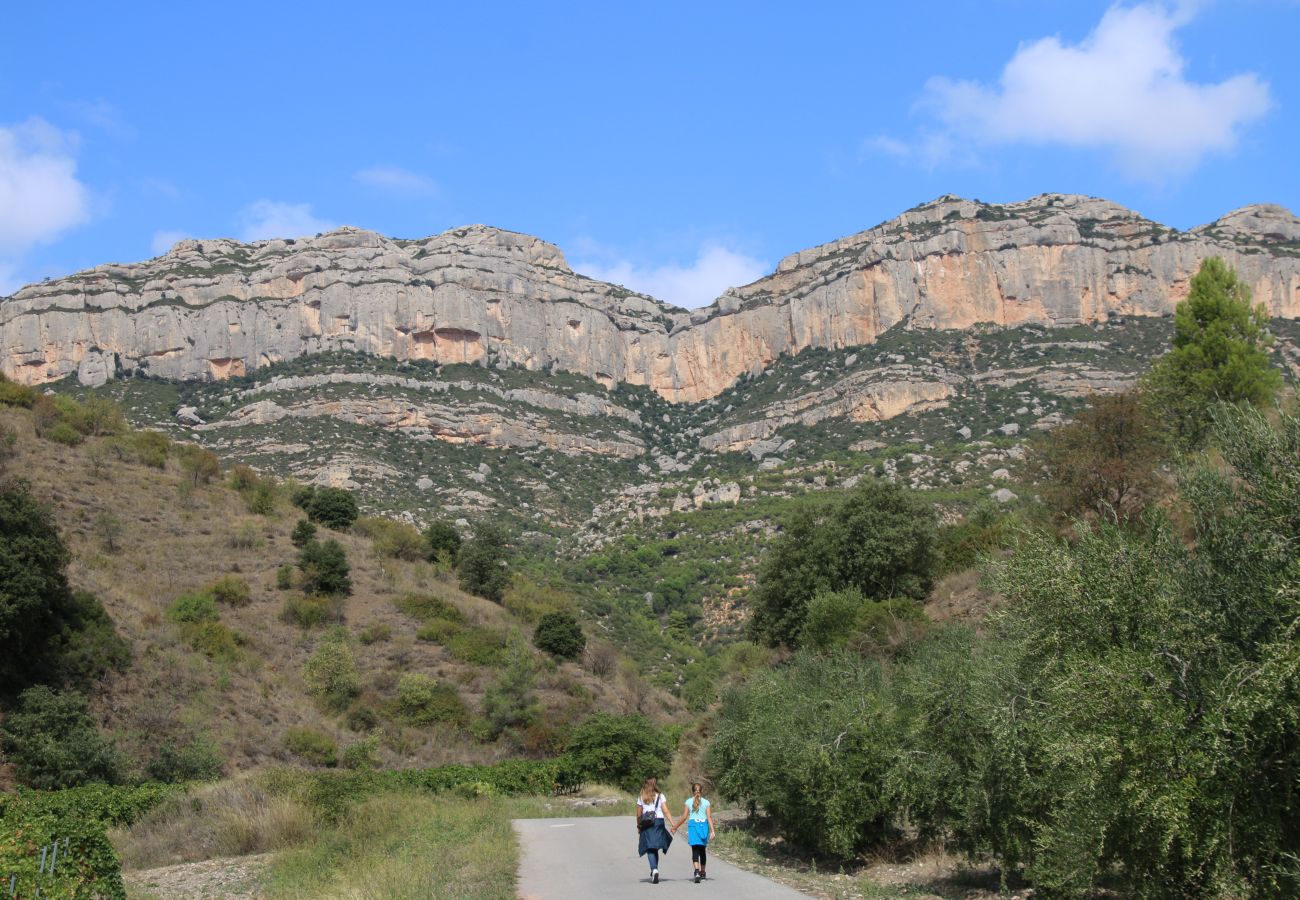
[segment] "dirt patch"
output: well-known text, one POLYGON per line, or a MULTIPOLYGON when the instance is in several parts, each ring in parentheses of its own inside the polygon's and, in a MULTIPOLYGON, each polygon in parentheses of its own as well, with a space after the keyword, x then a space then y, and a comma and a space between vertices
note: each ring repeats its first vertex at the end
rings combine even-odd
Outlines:
POLYGON ((275 854, 268 853, 250 856, 219 858, 198 862, 123 873, 124 880, 131 895, 156 900, 251 900, 260 896, 261 877, 275 854))

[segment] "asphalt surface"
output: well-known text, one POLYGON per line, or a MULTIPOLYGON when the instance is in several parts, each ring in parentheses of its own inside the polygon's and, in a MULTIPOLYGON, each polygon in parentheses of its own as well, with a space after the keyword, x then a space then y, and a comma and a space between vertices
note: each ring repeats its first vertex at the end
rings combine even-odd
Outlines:
POLYGON ((690 849, 683 830, 675 837, 669 852, 660 856, 660 884, 651 884, 647 860, 637 855, 637 833, 631 816, 557 819, 516 819, 512 823, 520 838, 522 850, 518 894, 524 900, 610 900, 623 897, 649 897, 742 898, 746 900, 806 900, 806 895, 762 877, 739 869, 709 855, 706 881, 694 884, 690 849))

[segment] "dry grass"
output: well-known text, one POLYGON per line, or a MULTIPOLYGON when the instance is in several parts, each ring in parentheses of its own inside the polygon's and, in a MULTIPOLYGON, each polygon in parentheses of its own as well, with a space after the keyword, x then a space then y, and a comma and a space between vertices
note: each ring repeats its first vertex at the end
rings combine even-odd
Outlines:
MULTIPOLYGON (((108 678, 95 699, 95 710, 120 747, 137 759, 147 759, 161 741, 206 732, 214 739, 231 773, 286 761, 283 734, 294 726, 322 730, 344 747, 362 736, 349 730, 343 716, 322 712, 311 700, 300 673, 323 632, 303 630, 279 618, 287 592, 276 589, 276 569, 298 558, 289 536, 301 513, 281 497, 269 517, 249 514, 243 496, 221 482, 189 490, 174 459, 163 471, 120 459, 103 437, 72 448, 36 438, 27 411, 0 407, 0 419, 19 436, 7 472, 28 479, 39 499, 51 506, 73 557, 68 573, 73 584, 99 595, 136 657, 128 672, 108 678), (203 589, 229 574, 244 579, 251 587, 250 603, 238 608, 221 606, 222 622, 246 640, 236 661, 212 660, 190 647, 164 613, 179 594, 203 589), (110 514, 123 525, 109 553, 95 523, 110 514)), ((469 625, 530 633, 530 626, 500 606, 457 590, 452 576, 430 564, 379 558, 367 537, 322 531, 342 543, 351 566, 354 591, 343 605, 343 623, 355 633, 368 626, 389 629, 391 640, 354 645, 364 696, 377 707, 390 699, 399 674, 418 671, 455 686, 470 709, 477 710, 496 670, 459 662, 440 644, 414 639, 420 624, 396 610, 394 598, 413 591, 433 594, 459 609, 469 625)), ((676 699, 638 680, 599 677, 585 668, 565 663, 557 676, 539 678, 538 695, 548 727, 583 717, 593 710, 677 710, 676 699)), ((519 752, 507 744, 481 744, 461 731, 389 725, 379 761, 384 766, 432 766, 452 762, 492 762, 519 752)), ((535 753, 544 751, 549 743, 544 733, 531 742, 535 753)))
POLYGON ((110 835, 126 869, 143 869, 226 856, 235 856, 279 850, 301 845, 318 830, 314 812, 305 804, 291 797, 270 792, 258 777, 246 777, 201 788, 167 803, 152 811, 128 829, 117 829, 110 835))

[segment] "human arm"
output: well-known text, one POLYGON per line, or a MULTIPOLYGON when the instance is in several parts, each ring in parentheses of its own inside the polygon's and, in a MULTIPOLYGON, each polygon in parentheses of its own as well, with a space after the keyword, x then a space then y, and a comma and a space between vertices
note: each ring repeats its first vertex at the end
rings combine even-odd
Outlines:
POLYGON ((709 839, 712 840, 715 836, 715 828, 712 815, 712 808, 711 804, 706 809, 706 814, 709 826, 709 839))

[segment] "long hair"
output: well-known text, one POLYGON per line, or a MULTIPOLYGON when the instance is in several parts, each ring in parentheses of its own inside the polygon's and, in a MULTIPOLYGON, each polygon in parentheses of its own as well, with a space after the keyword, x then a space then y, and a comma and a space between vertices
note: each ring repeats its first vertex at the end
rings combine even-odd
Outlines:
POLYGON ((641 799, 642 803, 647 804, 653 803, 658 792, 657 787, 657 778, 652 776, 645 779, 641 793, 641 799))
POLYGON ((701 804, 702 784, 697 782, 691 784, 692 793, 694 794, 692 809, 694 812, 698 812, 701 804))

